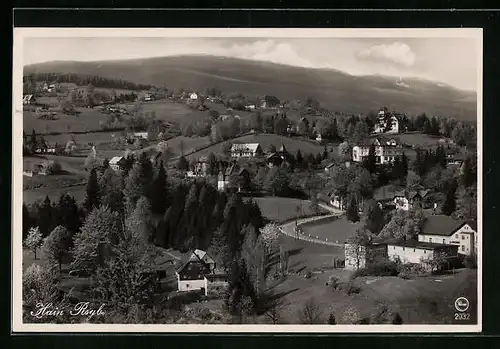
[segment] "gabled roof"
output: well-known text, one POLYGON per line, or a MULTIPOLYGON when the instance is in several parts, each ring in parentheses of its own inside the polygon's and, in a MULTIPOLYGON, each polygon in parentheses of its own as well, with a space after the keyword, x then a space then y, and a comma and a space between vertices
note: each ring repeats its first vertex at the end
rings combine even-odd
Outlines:
POLYGON ((373 196, 375 200, 379 201, 392 200, 393 200, 396 195, 397 191, 401 189, 393 185, 387 185, 376 189, 373 196))
POLYGON ((109 164, 117 164, 121 161, 124 160, 124 157, 118 156, 116 156, 112 158, 109 162, 109 164))
POLYGON ((469 220, 471 221, 466 221, 466 225, 467 223, 473 230, 477 232, 477 221, 475 221, 469 220))
POLYGON ((213 259, 204 251, 197 249, 192 252, 192 253, 181 265, 176 271, 177 273, 181 273, 190 263, 196 263, 201 268, 203 272, 208 274, 210 273, 210 269, 208 265, 208 263, 215 263, 213 259))
POLYGON ((449 216, 443 215, 434 215, 427 217, 424 221, 421 234, 428 235, 450 236, 457 230, 463 226, 466 222, 460 220, 456 220, 449 216))
POLYGON ((250 152, 255 153, 258 149, 260 146, 260 144, 258 143, 245 143, 239 144, 241 143, 235 143, 237 144, 233 144, 231 148, 231 151, 239 151, 250 152))

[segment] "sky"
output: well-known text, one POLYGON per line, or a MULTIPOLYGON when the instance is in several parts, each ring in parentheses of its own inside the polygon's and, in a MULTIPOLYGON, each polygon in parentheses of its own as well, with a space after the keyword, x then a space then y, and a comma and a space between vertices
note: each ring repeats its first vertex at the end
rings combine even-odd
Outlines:
POLYGON ((56 60, 87 61, 114 60, 194 54, 205 54, 266 61, 276 63, 311 68, 332 68, 354 75, 372 75, 376 74, 392 76, 399 78, 419 78, 443 83, 465 90, 476 90, 479 58, 475 38, 406 38, 402 37, 396 38, 156 38, 97 38, 70 37, 72 38, 26 38, 23 45, 24 65, 56 60))

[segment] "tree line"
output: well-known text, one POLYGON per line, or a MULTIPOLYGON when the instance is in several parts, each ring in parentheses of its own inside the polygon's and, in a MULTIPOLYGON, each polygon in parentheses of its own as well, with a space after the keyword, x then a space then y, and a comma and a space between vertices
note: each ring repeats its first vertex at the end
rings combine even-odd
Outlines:
POLYGON ((30 89, 30 93, 35 93, 36 91, 32 91, 33 87, 32 82, 63 83, 73 83, 79 86, 86 86, 90 84, 96 87, 103 88, 108 88, 132 90, 149 90, 154 86, 147 84, 139 84, 121 79, 115 79, 94 75, 89 75, 73 73, 63 73, 51 72, 49 73, 34 73, 23 77, 23 81, 30 89))

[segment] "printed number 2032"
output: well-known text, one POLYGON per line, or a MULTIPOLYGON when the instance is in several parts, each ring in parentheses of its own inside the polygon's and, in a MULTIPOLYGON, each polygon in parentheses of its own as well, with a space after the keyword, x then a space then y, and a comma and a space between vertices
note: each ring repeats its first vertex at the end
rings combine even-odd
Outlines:
POLYGON ((455 313, 454 315, 454 319, 457 320, 469 320, 470 318, 470 314, 468 313, 455 313))

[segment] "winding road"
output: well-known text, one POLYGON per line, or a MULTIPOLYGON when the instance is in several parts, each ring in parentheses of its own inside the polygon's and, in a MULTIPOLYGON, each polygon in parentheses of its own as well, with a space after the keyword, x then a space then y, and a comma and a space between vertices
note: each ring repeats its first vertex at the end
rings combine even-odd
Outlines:
POLYGON ((315 216, 306 218, 299 219, 296 221, 289 222, 284 224, 279 227, 281 233, 290 237, 305 241, 331 246, 342 247, 344 246, 344 244, 336 242, 325 240, 315 237, 301 233, 297 233, 295 230, 295 227, 308 222, 326 219, 331 217, 340 216, 343 214, 343 211, 334 208, 325 204, 319 203, 318 205, 322 208, 330 212, 330 214, 326 215, 315 216))

